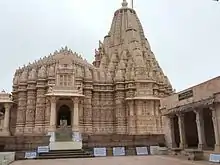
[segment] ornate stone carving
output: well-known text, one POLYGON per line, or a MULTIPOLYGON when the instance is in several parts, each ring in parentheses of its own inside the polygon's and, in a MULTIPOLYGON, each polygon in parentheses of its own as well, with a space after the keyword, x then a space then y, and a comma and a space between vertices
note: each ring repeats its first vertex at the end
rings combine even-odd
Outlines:
POLYGON ((42 79, 46 78, 47 74, 45 65, 44 67, 43 65, 38 71, 38 78, 41 78, 39 79, 44 78, 42 79))
POLYGON ((55 70, 53 65, 51 65, 48 70, 48 76, 50 77, 54 77, 55 75, 55 70))
POLYGON ((28 79, 29 80, 36 80, 37 76, 37 72, 35 68, 34 68, 29 72, 28 79))
POLYGON ((22 73, 20 78, 20 82, 26 82, 28 77, 28 70, 26 68, 22 73))
MULTIPOLYGON (((108 37, 99 46, 99 50, 95 52, 95 57, 94 66, 90 64, 78 54, 73 52, 66 47, 50 55, 21 68, 16 71, 13 82, 13 98, 17 103, 17 116, 16 131, 22 134, 24 126, 29 130, 35 128, 33 133, 41 134, 45 133, 44 128, 48 129, 49 126, 53 126, 54 131, 56 128, 56 109, 58 103, 71 103, 72 107, 75 103, 79 103, 79 99, 84 94, 84 99, 80 106, 80 126, 82 126, 84 133, 93 134, 107 134, 111 133, 126 134, 133 134, 160 133, 160 115, 158 109, 158 98, 166 96, 170 94, 172 90, 169 80, 164 74, 150 48, 149 44, 143 35, 143 30, 135 14, 130 14, 130 12, 121 12, 120 17, 124 17, 129 27, 123 25, 121 19, 114 19, 108 37), (64 74, 70 74, 74 76, 74 84, 67 86, 59 86, 60 72, 64 74), (54 91, 61 91, 65 90, 66 95, 60 96, 59 100, 55 97, 53 97, 54 91), (142 99, 136 105, 134 101, 142 99), (80 91, 76 88, 80 87, 80 91), (74 98, 71 102, 70 98, 74 98)), ((120 11, 128 6, 123 3, 124 8, 118 10, 120 11)), ((72 79, 67 76, 66 79, 72 79)))

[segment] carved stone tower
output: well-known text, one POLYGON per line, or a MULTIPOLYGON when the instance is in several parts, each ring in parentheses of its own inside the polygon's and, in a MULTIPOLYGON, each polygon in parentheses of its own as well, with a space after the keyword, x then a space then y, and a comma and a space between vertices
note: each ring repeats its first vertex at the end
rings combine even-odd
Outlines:
POLYGON ((114 88, 114 102, 115 116, 114 120, 115 128, 115 133, 120 134, 145 134, 152 133, 150 134, 162 133, 162 121, 159 109, 160 103, 160 99, 169 95, 172 93, 172 88, 168 79, 164 74, 157 61, 144 34, 142 26, 135 10, 128 7, 128 3, 124 0, 122 3, 122 7, 115 12, 109 33, 104 38, 103 44, 100 40, 98 51, 95 52, 95 60, 92 64, 100 70, 100 73, 106 73, 106 78, 113 80, 114 88))

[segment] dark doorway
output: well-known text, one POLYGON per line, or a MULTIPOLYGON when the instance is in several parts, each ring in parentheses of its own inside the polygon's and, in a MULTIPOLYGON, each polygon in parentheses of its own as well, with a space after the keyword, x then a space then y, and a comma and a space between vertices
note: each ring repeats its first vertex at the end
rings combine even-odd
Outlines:
POLYGON ((212 150, 214 149, 215 141, 214 128, 212 118, 212 112, 211 110, 207 108, 208 109, 203 109, 203 113, 204 125, 205 136, 206 144, 208 146, 206 146, 208 150, 212 150))
POLYGON ((184 117, 185 131, 186 138, 187 144, 189 148, 198 148, 198 133, 196 121, 196 114, 192 111, 185 113, 184 117))
POLYGON ((71 124, 71 112, 69 107, 65 105, 62 105, 59 109, 57 119, 57 125, 60 126, 63 124, 62 122, 68 126, 72 125, 71 124))
POLYGON ((180 134, 179 130, 178 117, 175 115, 173 118, 174 133, 176 147, 179 148, 180 146, 180 134))

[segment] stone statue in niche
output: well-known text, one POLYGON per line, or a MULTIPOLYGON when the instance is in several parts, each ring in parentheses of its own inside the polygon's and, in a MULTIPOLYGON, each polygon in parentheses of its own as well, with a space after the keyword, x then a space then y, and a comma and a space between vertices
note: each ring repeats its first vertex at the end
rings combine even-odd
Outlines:
POLYGON ((53 87, 50 86, 48 89, 48 93, 52 93, 53 91, 53 87))
POLYGON ((55 73, 54 67, 55 66, 51 65, 48 70, 48 76, 53 77, 55 73))
POLYGON ((29 73, 28 79, 31 80, 35 80, 36 78, 37 73, 35 68, 33 68, 29 73))
POLYGON ((67 125, 67 120, 63 119, 62 120, 61 118, 60 123, 61 128, 66 128, 68 124, 67 125))
POLYGON ((46 76, 46 68, 43 66, 39 69, 38 74, 38 78, 45 78, 46 76))
POLYGON ((27 81, 28 75, 28 70, 26 68, 22 73, 20 79, 21 82, 27 81))

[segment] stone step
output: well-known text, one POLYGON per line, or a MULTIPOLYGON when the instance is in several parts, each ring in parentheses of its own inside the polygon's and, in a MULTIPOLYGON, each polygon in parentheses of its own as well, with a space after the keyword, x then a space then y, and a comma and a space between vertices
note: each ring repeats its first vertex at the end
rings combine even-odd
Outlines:
MULTIPOLYGON (((75 149, 73 150, 50 150, 50 153, 79 153, 85 150, 79 149, 75 149)), ((42 152, 42 154, 43 154, 43 153, 42 152)))
POLYGON ((45 154, 40 154, 40 156, 56 156, 54 157, 62 155, 69 156, 69 155, 80 156, 82 155, 87 156, 87 155, 90 156, 90 153, 50 153, 50 152, 46 154, 44 153, 45 154))
POLYGON ((94 157, 92 153, 90 152, 89 152, 82 150, 65 150, 67 151, 59 150, 53 150, 55 151, 51 151, 47 153, 40 153, 37 158, 38 159, 55 159, 70 158, 89 158, 94 157))
POLYGON ((59 142, 55 141, 57 142, 51 142, 50 145, 50 150, 73 150, 82 149, 82 142, 75 142, 71 141, 63 142, 59 142))
POLYGON ((40 156, 36 159, 60 159, 75 158, 91 158, 95 156, 85 155, 63 155, 61 156, 62 155, 58 156, 54 157, 56 156, 40 156))

